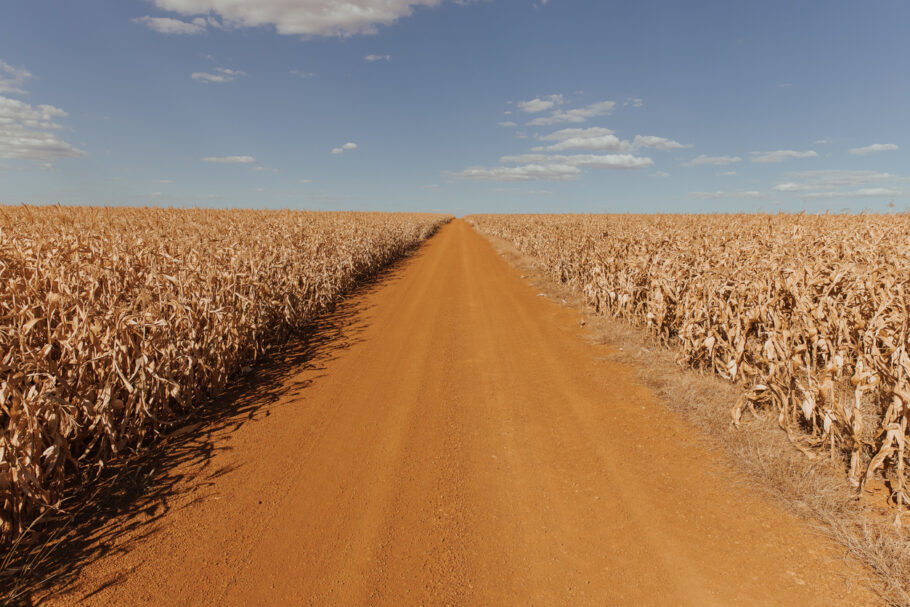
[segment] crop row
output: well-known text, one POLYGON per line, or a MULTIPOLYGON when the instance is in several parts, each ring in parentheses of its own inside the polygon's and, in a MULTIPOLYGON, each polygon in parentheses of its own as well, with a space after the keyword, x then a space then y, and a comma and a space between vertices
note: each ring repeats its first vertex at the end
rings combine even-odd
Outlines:
POLYGON ((677 349, 681 363, 710 370, 743 385, 745 394, 732 411, 737 424, 746 408, 774 408, 794 444, 812 458, 824 450, 841 459, 851 481, 857 488, 883 473, 898 507, 909 504, 907 469, 910 384, 910 216, 904 215, 778 215, 651 216, 627 215, 477 215, 469 219, 480 230, 514 243, 556 278, 583 293, 588 303, 600 312, 643 326, 677 349))
POLYGON ((361 279, 406 253, 449 218, 441 215, 406 214, 30 207, 0 207, 0 540, 8 539, 39 513, 57 506, 69 483, 90 482, 91 474, 119 453, 144 447, 171 421, 181 418, 221 390, 236 373, 261 357, 269 348, 303 329, 361 279))

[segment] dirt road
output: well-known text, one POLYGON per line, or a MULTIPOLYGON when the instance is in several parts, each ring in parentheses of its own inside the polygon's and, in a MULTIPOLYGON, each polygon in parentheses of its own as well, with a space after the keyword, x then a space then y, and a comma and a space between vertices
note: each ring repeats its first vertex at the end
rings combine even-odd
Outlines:
POLYGON ((606 359, 606 348, 586 342, 576 313, 539 296, 468 224, 456 220, 386 277, 348 302, 311 361, 278 381, 233 424, 209 436, 206 458, 188 458, 167 472, 176 480, 165 510, 137 515, 111 539, 99 532, 108 553, 81 568, 76 582, 50 603, 102 605, 694 605, 875 605, 876 599, 851 579, 839 553, 799 522, 740 485, 725 464, 698 444, 696 434, 636 383, 632 371, 606 359))

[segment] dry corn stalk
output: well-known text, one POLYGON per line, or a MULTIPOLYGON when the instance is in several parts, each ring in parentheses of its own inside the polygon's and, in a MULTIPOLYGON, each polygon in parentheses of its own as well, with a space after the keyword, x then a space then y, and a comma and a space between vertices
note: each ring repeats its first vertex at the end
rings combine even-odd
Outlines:
POLYGON ((91 471, 126 449, 138 449, 153 439, 162 424, 184 414, 221 389, 234 374, 311 321, 363 277, 404 254, 449 218, 430 214, 343 213, 35 207, 0 207, 0 541, 7 540, 42 510, 56 507, 67 483, 87 480, 91 471))
POLYGON ((510 241, 561 281, 579 290, 597 311, 641 325, 679 349, 679 361, 697 368, 708 369, 744 386, 745 395, 732 411, 737 424, 746 408, 773 407, 794 444, 812 458, 823 452, 842 459, 850 479, 858 488, 883 472, 898 508, 910 502, 907 484, 907 423, 910 416, 910 362, 908 334, 910 315, 910 215, 773 215, 658 216, 622 215, 479 215, 468 218, 478 229, 510 241))

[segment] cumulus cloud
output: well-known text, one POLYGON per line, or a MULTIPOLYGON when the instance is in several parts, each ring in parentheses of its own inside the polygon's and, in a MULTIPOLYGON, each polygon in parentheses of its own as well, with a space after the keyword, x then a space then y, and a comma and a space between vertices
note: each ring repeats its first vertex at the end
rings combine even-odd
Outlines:
POLYGON ((761 197, 761 193, 757 191, 717 191, 713 192, 691 192, 690 196, 694 198, 707 200, 728 199, 753 199, 761 197))
POLYGON ((751 161, 755 163, 771 164, 780 163, 788 159, 813 158, 819 156, 814 150, 805 151, 781 150, 769 152, 751 152, 751 161))
POLYGON ((560 95, 552 95, 541 98, 537 98, 527 101, 520 101, 516 104, 520 110, 526 113, 537 113, 551 109, 564 103, 563 95, 559 94, 560 95))
POLYGON ((842 190, 840 191, 814 192, 806 194, 803 198, 810 199, 843 198, 865 198, 888 197, 895 197, 902 196, 904 191, 890 188, 862 188, 857 190, 847 191, 842 190))
POLYGON ((512 156, 503 156, 499 161, 504 164, 554 164, 586 168, 603 169, 637 169, 649 167, 654 164, 652 159, 645 157, 641 157, 630 154, 612 154, 602 155, 588 154, 566 155, 527 154, 512 156))
POLYGON ((877 152, 886 151, 896 151, 900 149, 898 145, 894 144, 872 144, 867 146, 849 149, 851 155, 864 155, 877 152))
POLYGON ((898 179, 894 174, 865 170, 815 170, 790 173, 791 179, 801 181, 815 189, 828 189, 840 187, 856 187, 864 185, 886 183, 898 179))
POLYGON ((800 193, 804 199, 839 199, 905 196, 904 190, 900 189, 900 184, 907 184, 910 180, 889 173, 861 170, 817 170, 790 173, 788 176, 790 180, 773 186, 774 191, 789 193, 800 193))
POLYGON ((384 55, 370 54, 363 57, 367 62, 390 61, 391 59, 391 55, 384 55))
POLYGON ((647 147, 665 151, 678 149, 691 148, 693 144, 683 144, 676 141, 661 137, 653 136, 646 136, 636 135, 632 143, 633 148, 638 148, 647 147))
POLYGON ((593 117, 608 115, 612 112, 616 104, 614 101, 602 101, 580 108, 565 110, 558 108, 554 109, 549 116, 542 116, 534 119, 526 124, 530 126, 545 126, 563 123, 582 123, 593 117))
POLYGON ((491 167, 475 166, 469 167, 456 174, 457 178, 479 181, 501 181, 505 182, 522 181, 549 180, 559 181, 575 179, 582 174, 581 169, 593 169, 614 170, 646 168, 653 165, 653 161, 649 158, 625 154, 594 155, 590 154, 568 155, 524 154, 513 156, 504 156, 499 161, 504 165, 517 165, 491 167))
POLYGON ((544 165, 534 164, 512 167, 494 167, 490 168, 479 166, 468 167, 455 175, 459 178, 469 180, 482 181, 520 182, 524 181, 547 180, 561 181, 575 179, 581 174, 581 170, 576 166, 552 164, 544 165))
POLYGON ((742 158, 735 156, 710 156, 702 154, 690 161, 681 164, 682 166, 689 167, 705 165, 723 166, 735 163, 741 162, 742 158))
POLYGON ((544 196, 553 195, 555 192, 548 190, 529 190, 516 187, 498 187, 493 191, 500 193, 516 194, 525 196, 529 195, 536 196, 544 196))
POLYGON ((332 149, 330 154, 339 155, 345 153, 345 151, 349 151, 356 150, 359 146, 355 143, 351 142, 347 142, 341 146, 332 149))
POLYGON ((144 24, 150 29, 157 32, 166 34, 187 35, 199 34, 206 31, 206 23, 204 19, 198 18, 191 22, 186 22, 181 20, 168 17, 157 17, 145 16, 133 19, 134 22, 144 24))
POLYGON ((245 155, 241 156, 226 156, 218 157, 212 156, 202 158, 203 162, 226 164, 252 164, 256 163, 256 159, 252 156, 245 155))
POLYGON ((601 127, 573 128, 563 129, 538 138, 543 141, 557 141, 553 145, 535 148, 535 151, 560 151, 576 149, 625 152, 637 150, 643 148, 651 148, 665 151, 693 147, 662 137, 636 135, 632 141, 623 140, 616 136, 613 130, 601 127))
POLYGON ((32 78, 32 74, 23 68, 16 68, 0 59, 0 94, 14 94, 18 95, 25 94, 24 85, 26 81, 32 78))
POLYGON ((625 151, 631 148, 629 142, 621 140, 611 129, 600 127, 593 127, 589 128, 569 128, 560 130, 538 138, 544 141, 553 141, 558 142, 544 148, 550 151, 560 151, 574 149, 579 149, 609 151, 625 151))
POLYGON ((784 183, 778 184, 773 187, 773 191, 784 192, 801 192, 810 190, 815 188, 807 184, 804 184, 792 182, 786 182, 784 183))
POLYGON ((246 72, 220 67, 216 67, 215 73, 195 72, 191 74, 191 78, 198 81, 208 83, 226 83, 231 82, 240 77, 247 76, 246 72))
POLYGON ((0 159, 27 159, 50 163, 60 158, 84 156, 84 152, 74 147, 61 139, 53 132, 63 128, 55 121, 68 115, 64 110, 50 105, 41 105, 33 106, 18 100, 0 96, 0 159))
POLYGON ((513 121, 502 121, 498 123, 498 126, 503 127, 513 127, 517 126, 515 122, 513 121))
POLYGON ((209 0, 152 0, 158 8, 180 14, 185 17, 216 16, 220 27, 231 28, 271 26, 280 34, 306 36, 346 36, 375 33, 378 25, 388 25, 403 17, 409 16, 416 6, 438 6, 442 0, 209 0))

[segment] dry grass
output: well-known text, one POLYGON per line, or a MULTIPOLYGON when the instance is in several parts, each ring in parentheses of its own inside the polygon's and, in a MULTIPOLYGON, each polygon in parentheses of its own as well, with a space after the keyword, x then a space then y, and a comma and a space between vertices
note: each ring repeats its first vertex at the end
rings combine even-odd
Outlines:
POLYGON ((498 251, 541 291, 555 300, 586 312, 586 324, 594 340, 611 346, 614 358, 633 367, 643 383, 649 386, 667 407, 679 413, 702 432, 709 447, 724 454, 752 489, 759 490, 814 526, 844 547, 846 556, 862 563, 872 575, 860 581, 872 585, 891 606, 910 607, 910 539, 905 532, 894 528, 886 513, 884 498, 860 497, 843 473, 842 462, 828 458, 810 459, 792 445, 786 434, 781 432, 776 415, 771 411, 759 411, 743 420, 738 429, 731 424, 730 407, 744 394, 741 387, 710 373, 682 366, 678 361, 679 354, 644 329, 597 313, 588 306, 584 297, 566 283, 560 282, 533 258, 521 252, 510 242, 495 236, 488 236, 498 251))
POLYGON ((0 543, 12 541, 38 515, 51 520, 63 508, 60 499, 69 484, 88 484, 114 459, 141 450, 213 394, 223 389, 228 380, 310 323, 362 279, 411 250, 449 218, 442 215, 101 208, 21 207, 0 207, 0 543))

